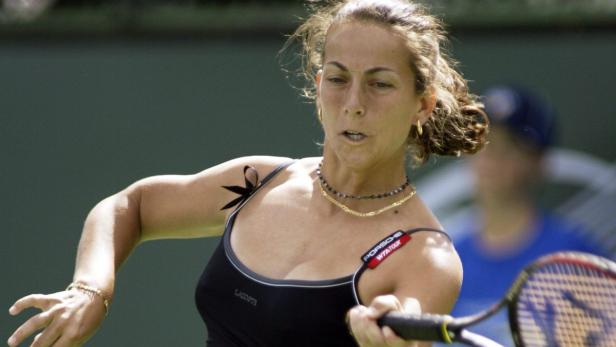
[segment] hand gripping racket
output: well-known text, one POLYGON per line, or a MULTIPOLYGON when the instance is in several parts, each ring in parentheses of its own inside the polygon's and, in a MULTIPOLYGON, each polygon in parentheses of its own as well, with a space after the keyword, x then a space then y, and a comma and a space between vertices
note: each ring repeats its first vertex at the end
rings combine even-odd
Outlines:
POLYGON ((446 315, 423 314, 415 315, 392 312, 380 318, 377 324, 390 326, 400 337, 409 340, 437 341, 446 343, 459 342, 472 346, 485 347, 497 347, 501 345, 481 335, 470 332, 466 328, 487 319, 506 306, 508 311, 509 324, 516 347, 542 346, 559 347, 579 346, 616 347, 616 263, 601 257, 579 252, 560 252, 541 257, 523 270, 502 300, 486 310, 471 316, 456 318, 446 315))

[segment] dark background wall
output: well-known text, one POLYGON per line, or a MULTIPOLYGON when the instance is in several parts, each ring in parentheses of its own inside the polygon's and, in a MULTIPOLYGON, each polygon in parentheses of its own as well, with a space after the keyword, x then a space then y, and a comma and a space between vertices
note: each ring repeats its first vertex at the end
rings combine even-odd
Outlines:
MULTIPOLYGON (((283 41, 282 37, 251 39, 160 40, 134 39, 35 41, 0 41, 0 213, 2 220, 0 307, 7 310, 14 300, 28 293, 59 291, 71 281, 75 252, 83 220, 94 203, 144 176, 166 173, 189 174, 240 155, 265 154, 298 157, 319 155, 320 131, 312 110, 287 83, 275 57, 283 41)), ((616 31, 536 31, 521 32, 455 32, 453 52, 476 92, 495 82, 516 81, 532 86, 555 102, 561 114, 561 145, 590 152, 612 162, 615 158, 616 119, 614 86, 616 82, 616 31)), ((114 301, 109 316, 88 346, 201 346, 207 334, 193 303, 193 288, 217 239, 155 241, 140 246, 120 271, 114 301)), ((0 312, 0 338, 6 339, 27 315, 14 318, 0 312)))

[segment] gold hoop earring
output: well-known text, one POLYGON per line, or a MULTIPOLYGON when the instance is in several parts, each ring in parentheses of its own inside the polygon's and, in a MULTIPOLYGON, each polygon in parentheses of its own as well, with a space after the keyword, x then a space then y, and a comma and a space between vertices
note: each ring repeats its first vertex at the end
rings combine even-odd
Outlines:
POLYGON ((320 108, 318 108, 317 111, 317 115, 320 122, 322 123, 322 112, 320 108))
POLYGON ((417 132, 418 136, 422 136, 423 132, 423 130, 422 126, 419 119, 418 121, 417 119, 417 132))

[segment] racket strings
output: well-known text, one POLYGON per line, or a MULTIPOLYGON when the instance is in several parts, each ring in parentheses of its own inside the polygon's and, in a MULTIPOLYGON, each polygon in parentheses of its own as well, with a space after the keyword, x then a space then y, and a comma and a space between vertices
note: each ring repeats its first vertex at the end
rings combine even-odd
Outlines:
POLYGON ((520 336, 524 346, 616 346, 616 278, 605 272, 591 267, 573 263, 555 263, 542 266, 531 274, 520 290, 516 310, 520 336))

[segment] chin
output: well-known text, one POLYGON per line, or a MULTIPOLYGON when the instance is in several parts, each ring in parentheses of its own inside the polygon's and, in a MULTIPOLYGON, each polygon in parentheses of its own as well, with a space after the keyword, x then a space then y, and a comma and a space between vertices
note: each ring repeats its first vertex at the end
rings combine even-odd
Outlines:
POLYGON ((363 169, 370 166, 375 160, 367 153, 363 152, 351 151, 340 151, 338 152, 334 152, 339 162, 345 166, 354 169, 363 169))
POLYGON ((344 164, 346 166, 353 169, 363 169, 370 166, 371 161, 366 158, 361 158, 353 157, 347 158, 339 157, 340 162, 344 164))

